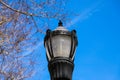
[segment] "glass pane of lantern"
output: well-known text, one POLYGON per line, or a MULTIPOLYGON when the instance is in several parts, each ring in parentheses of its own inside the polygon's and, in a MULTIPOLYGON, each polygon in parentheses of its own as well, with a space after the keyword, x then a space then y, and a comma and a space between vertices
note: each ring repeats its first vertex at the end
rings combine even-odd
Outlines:
POLYGON ((62 35, 59 35, 52 37, 52 46, 54 57, 69 57, 70 53, 71 45, 71 37, 70 36, 62 35))

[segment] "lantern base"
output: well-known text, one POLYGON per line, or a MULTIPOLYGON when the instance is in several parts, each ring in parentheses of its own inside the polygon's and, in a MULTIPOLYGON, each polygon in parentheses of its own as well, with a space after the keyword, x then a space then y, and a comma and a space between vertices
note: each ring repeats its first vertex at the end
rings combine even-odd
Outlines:
POLYGON ((73 61, 69 60, 70 59, 58 58, 53 59, 55 60, 50 61, 48 65, 51 78, 51 80, 72 80, 72 75, 74 67, 74 65, 73 61))

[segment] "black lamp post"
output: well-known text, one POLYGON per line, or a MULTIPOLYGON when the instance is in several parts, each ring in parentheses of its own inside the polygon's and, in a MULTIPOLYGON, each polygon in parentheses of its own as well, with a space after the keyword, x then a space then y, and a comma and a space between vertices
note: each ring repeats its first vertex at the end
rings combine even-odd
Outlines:
POLYGON ((53 31, 52 32, 49 28, 46 32, 46 35, 44 41, 44 45, 46 49, 48 63, 49 73, 50 71, 51 80, 72 80, 72 74, 74 67, 74 54, 76 47, 78 43, 76 35, 76 31, 75 30, 71 31, 71 32, 64 28, 61 21, 59 21, 58 26, 58 28, 53 31))

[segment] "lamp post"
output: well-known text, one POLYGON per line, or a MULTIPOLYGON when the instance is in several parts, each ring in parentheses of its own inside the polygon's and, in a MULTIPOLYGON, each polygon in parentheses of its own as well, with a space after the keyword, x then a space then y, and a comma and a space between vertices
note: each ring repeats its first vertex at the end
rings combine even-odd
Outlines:
POLYGON ((58 28, 53 31, 52 32, 49 28, 46 32, 46 35, 44 39, 44 45, 46 49, 47 58, 48 62, 48 67, 50 74, 51 80, 72 80, 72 75, 74 67, 74 56, 75 52, 74 54, 77 45, 78 43, 76 35, 76 31, 75 30, 69 31, 63 27, 63 25, 61 21, 59 21, 58 26, 58 28))

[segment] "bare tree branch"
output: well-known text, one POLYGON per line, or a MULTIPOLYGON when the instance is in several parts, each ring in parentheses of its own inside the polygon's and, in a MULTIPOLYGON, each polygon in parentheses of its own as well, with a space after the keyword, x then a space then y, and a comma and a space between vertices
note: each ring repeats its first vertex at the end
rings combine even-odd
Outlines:
POLYGON ((11 10, 12 10, 19 13, 29 16, 41 17, 43 16, 33 14, 33 13, 24 12, 13 8, 11 7, 7 4, 1 0, 0 1, 1 5, 2 4, 11 10))
MULTIPOLYGON (((35 2, 35 0, 30 0, 32 1, 26 0, 0 0, 0 41, 0 80, 23 80, 30 77, 34 74, 35 71, 34 66, 39 62, 35 62, 36 58, 33 58, 33 57, 38 55, 34 54, 33 54, 36 48, 41 46, 37 44, 40 43, 41 45, 40 41, 43 37, 43 35, 47 28, 53 26, 53 23, 49 22, 52 21, 54 19, 61 19, 61 14, 63 10, 58 8, 62 8, 58 6, 63 6, 61 5, 63 4, 59 2, 62 0, 39 0, 39 2, 35 2), (41 34, 35 34, 38 32, 41 33, 41 34)), ((36 53, 39 54, 41 53, 36 53)))

